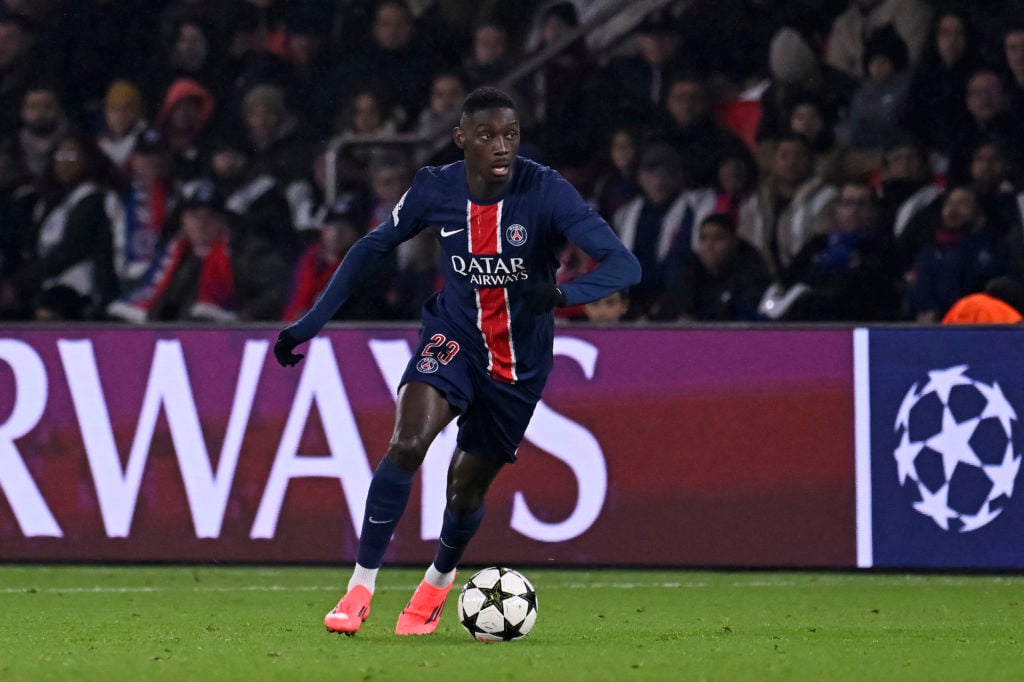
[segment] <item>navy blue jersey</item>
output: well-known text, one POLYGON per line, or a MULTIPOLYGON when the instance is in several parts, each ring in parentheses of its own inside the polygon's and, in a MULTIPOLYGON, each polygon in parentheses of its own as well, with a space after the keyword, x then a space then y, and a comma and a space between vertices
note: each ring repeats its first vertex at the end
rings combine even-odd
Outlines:
POLYGON ((367 268, 402 242, 427 228, 435 233, 443 250, 444 288, 423 307, 424 322, 436 317, 456 337, 462 351, 496 380, 512 383, 544 380, 552 363, 553 314, 535 315, 525 308, 522 292, 541 283, 554 283, 559 251, 569 241, 579 246, 600 265, 574 281, 560 285, 570 306, 594 301, 635 284, 640 278, 640 266, 606 223, 555 170, 518 157, 510 182, 499 195, 483 200, 470 195, 463 161, 440 167, 423 167, 388 219, 354 245, 311 310, 288 329, 300 343, 314 336, 348 297, 367 268))

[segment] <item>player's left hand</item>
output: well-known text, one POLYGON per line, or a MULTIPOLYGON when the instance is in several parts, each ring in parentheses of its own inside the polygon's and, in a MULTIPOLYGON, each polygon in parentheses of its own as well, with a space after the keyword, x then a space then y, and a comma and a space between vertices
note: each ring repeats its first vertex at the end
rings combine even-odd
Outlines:
POLYGON ((287 330, 282 330, 279 335, 273 350, 276 359, 281 366, 292 366, 296 364, 304 358, 304 354, 297 354, 292 352, 299 343, 287 330))
POLYGON ((535 314, 540 314, 545 313, 551 310, 555 307, 564 307, 567 303, 567 297, 561 289, 552 284, 542 283, 524 291, 523 296, 528 310, 535 314))

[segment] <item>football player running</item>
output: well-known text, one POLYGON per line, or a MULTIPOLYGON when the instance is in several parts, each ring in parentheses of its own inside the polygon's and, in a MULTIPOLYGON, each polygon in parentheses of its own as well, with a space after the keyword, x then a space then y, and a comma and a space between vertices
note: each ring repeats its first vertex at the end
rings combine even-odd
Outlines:
POLYGON ((324 619, 329 630, 353 635, 369 615, 376 577, 392 535, 406 507, 415 474, 436 436, 454 419, 459 431, 447 478, 446 503, 436 556, 396 624, 396 635, 427 634, 435 632, 459 562, 483 517, 485 493, 502 467, 514 459, 553 363, 554 308, 599 300, 640 281, 640 265, 604 221, 556 171, 518 156, 520 125, 515 105, 507 93, 485 86, 467 95, 453 136, 465 159, 445 166, 422 168, 390 217, 353 246, 308 314, 281 332, 273 350, 280 364, 291 367, 303 358, 294 348, 316 335, 375 264, 398 245, 423 230, 433 230, 441 244, 444 260, 444 287, 423 305, 420 342, 400 382, 393 436, 369 486, 355 567, 345 595, 324 619), (568 241, 577 245, 598 263, 596 268, 573 281, 555 286, 557 256, 568 241))

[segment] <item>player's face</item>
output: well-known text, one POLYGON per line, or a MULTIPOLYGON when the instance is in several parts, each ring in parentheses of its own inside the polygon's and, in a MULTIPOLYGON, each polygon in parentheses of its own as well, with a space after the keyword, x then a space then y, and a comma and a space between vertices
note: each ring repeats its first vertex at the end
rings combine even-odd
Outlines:
POLYGON ((460 126, 455 130, 455 143, 464 153, 470 186, 474 193, 492 191, 505 185, 511 177, 513 164, 517 155, 520 142, 518 118, 514 110, 506 108, 493 108, 479 111, 463 119, 460 126))

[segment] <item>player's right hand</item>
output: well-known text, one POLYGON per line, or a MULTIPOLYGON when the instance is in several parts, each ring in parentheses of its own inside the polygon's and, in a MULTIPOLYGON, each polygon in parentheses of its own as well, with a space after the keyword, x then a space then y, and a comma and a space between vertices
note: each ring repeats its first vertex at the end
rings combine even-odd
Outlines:
POLYGON ((279 335, 273 350, 275 357, 280 365, 284 367, 295 365, 304 358, 304 354, 296 354, 293 351, 299 342, 286 330, 282 330, 279 335))

